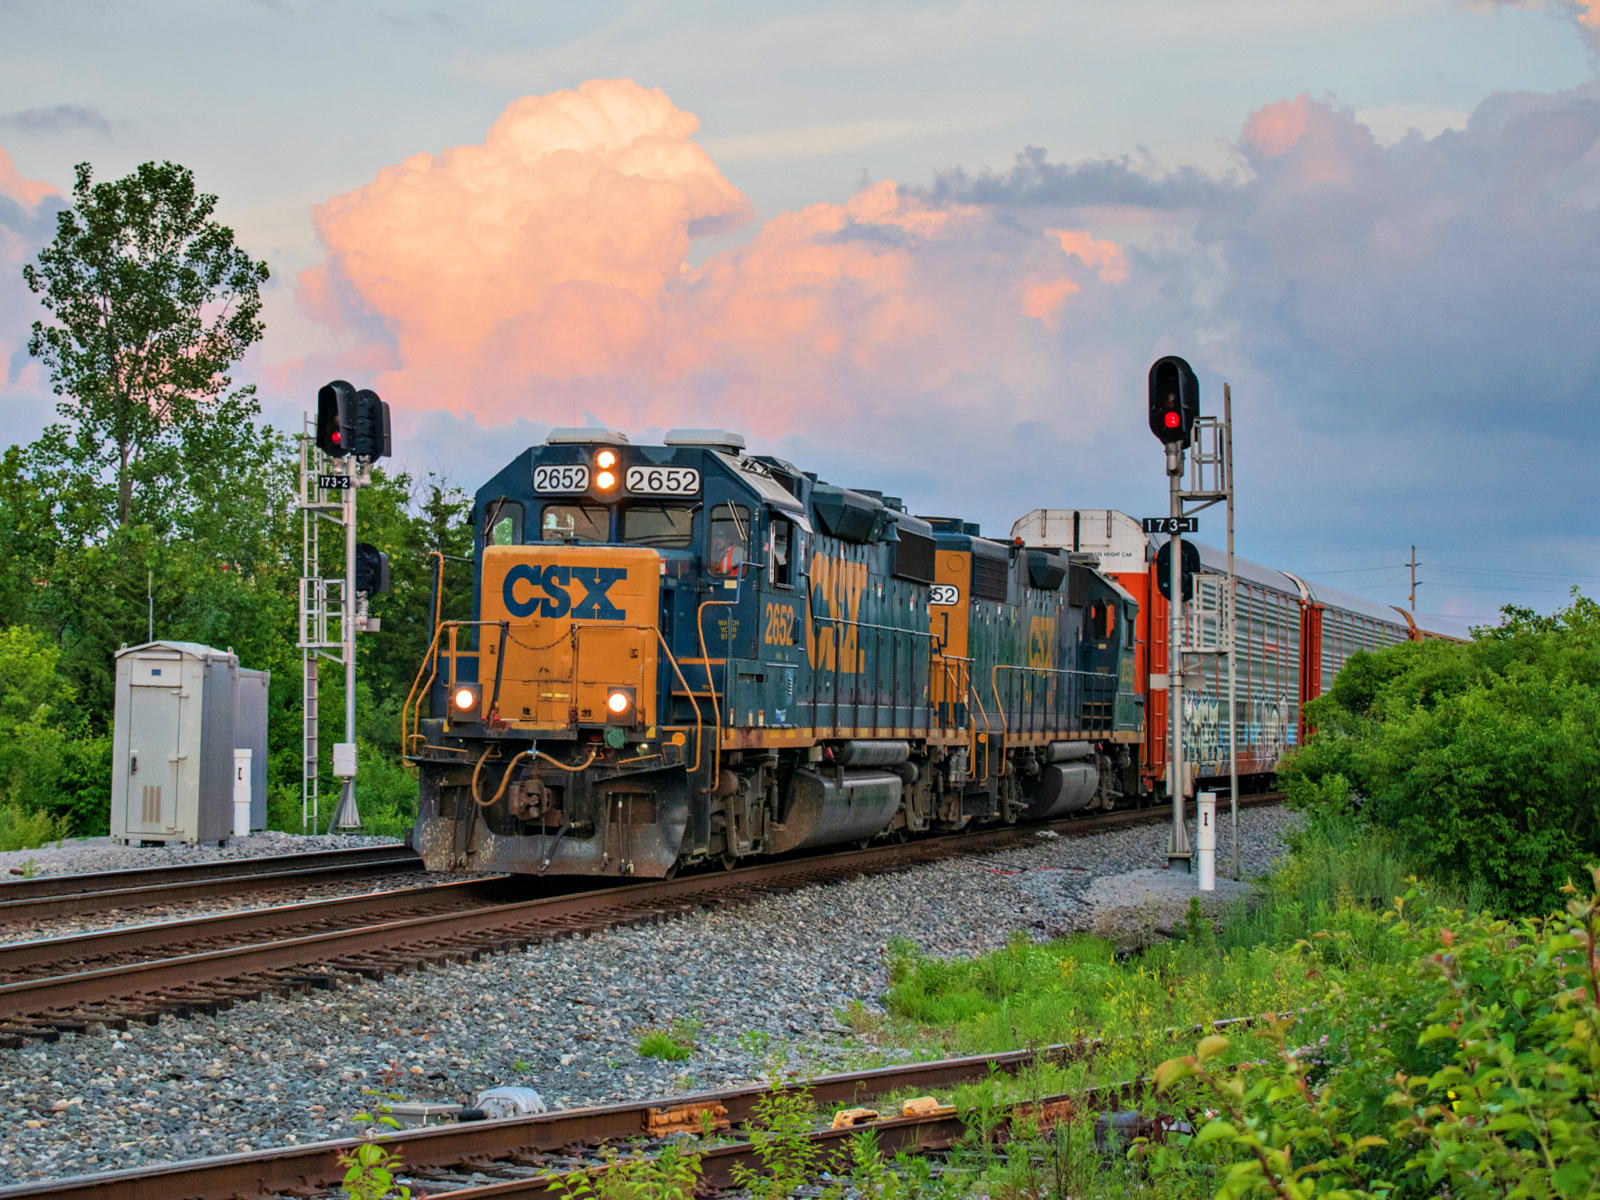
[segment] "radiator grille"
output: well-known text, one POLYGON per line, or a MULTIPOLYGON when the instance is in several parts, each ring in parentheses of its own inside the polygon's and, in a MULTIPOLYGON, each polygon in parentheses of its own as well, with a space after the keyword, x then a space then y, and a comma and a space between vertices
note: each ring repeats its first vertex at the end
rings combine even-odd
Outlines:
POLYGON ((972 559, 972 592, 975 597, 986 600, 1003 601, 1007 600, 1007 588, 1009 572, 1007 559, 993 559, 982 557, 975 553, 972 559))
POLYGON ((893 574, 898 577, 931 584, 934 579, 935 555, 935 544, 933 539, 910 530, 900 529, 897 535, 899 539, 896 551, 893 574))

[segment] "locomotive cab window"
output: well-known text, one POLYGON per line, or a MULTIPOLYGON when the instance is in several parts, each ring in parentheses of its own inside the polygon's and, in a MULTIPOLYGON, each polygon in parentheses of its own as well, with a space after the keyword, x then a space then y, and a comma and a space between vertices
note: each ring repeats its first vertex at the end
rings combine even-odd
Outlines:
POLYGON ((1133 651, 1136 647, 1136 620, 1137 606, 1131 602, 1125 602, 1123 608, 1124 644, 1126 649, 1133 651))
POLYGON ((793 583, 794 528, 792 522, 775 514, 771 521, 770 583, 777 586, 791 587, 793 583))
POLYGON ((683 549, 692 545, 694 506, 668 504, 652 501, 632 503, 622 514, 621 541, 631 544, 659 548, 683 549))
POLYGON ((1096 602, 1089 609, 1089 628, 1091 637, 1101 641, 1109 641, 1116 624, 1115 608, 1110 602, 1096 602))
POLYGON ((484 545, 521 545, 523 538, 523 505, 519 502, 499 498, 488 502, 484 511, 484 545))
POLYGON ((603 543, 609 540, 609 509, 599 505, 573 504, 553 504, 545 506, 541 519, 541 540, 545 542, 563 542, 569 540, 590 543, 603 543))
POLYGON ((750 509, 745 505, 724 502, 713 507, 707 525, 707 537, 706 568, 713 573, 733 576, 746 560, 750 528, 750 509))

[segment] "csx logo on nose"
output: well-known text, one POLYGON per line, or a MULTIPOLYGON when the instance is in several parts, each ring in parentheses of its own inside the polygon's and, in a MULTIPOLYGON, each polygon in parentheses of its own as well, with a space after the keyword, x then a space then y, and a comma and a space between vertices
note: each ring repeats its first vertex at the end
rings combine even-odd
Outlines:
POLYGON ((569 615, 577 619, 624 620, 626 613, 610 601, 607 593, 613 585, 627 578, 626 568, 544 566, 517 564, 507 572, 503 586, 504 607, 515 617, 525 618, 537 615, 553 618, 569 615), (534 593, 526 599, 517 599, 517 583, 529 584, 534 593), (575 603, 568 589, 575 583, 581 585, 584 595, 575 603))

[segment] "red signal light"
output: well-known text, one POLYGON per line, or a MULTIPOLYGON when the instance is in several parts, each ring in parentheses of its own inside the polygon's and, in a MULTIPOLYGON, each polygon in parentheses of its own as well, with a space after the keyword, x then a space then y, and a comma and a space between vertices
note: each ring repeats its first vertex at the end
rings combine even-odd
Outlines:
POLYGON ((336 430, 331 433, 330 438, 332 442, 337 444, 342 442, 341 434, 336 430))
POLYGON ((1164 424, 1167 429, 1175 429, 1180 426, 1181 418, 1180 413, 1169 411, 1164 416, 1164 424))

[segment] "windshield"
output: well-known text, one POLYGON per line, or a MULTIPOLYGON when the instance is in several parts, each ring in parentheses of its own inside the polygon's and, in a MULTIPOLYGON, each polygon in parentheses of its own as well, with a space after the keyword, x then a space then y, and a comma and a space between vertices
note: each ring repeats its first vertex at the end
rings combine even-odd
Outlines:
POLYGON ((560 542, 568 540, 603 543, 609 540, 609 511, 605 506, 574 504, 551 504, 544 508, 541 520, 541 540, 545 542, 560 542))
POLYGON ((661 548, 683 549, 691 546, 694 507, 684 505, 670 505, 659 502, 645 502, 632 505, 623 512, 621 540, 631 544, 661 548))

